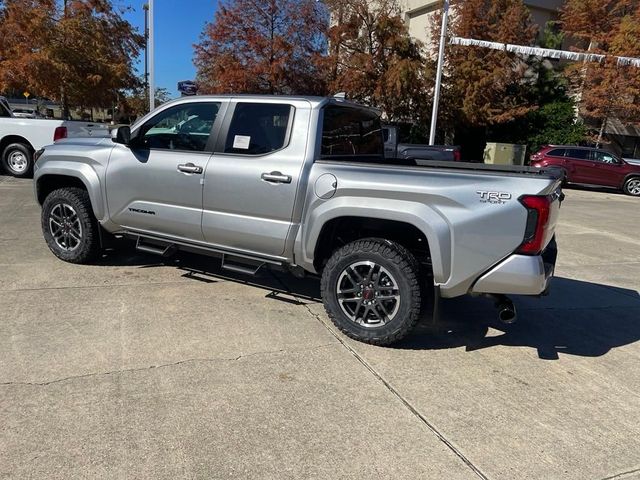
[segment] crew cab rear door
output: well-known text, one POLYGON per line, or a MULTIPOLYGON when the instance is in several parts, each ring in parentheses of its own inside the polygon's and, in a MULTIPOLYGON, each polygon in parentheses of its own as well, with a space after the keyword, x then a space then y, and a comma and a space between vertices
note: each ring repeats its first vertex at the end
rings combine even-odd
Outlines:
POLYGON ((270 99, 231 101, 215 150, 208 164, 205 174, 203 197, 202 229, 206 243, 230 249, 270 256, 280 256, 284 253, 286 240, 291 227, 298 185, 306 153, 311 106, 309 102, 295 100, 287 101, 276 98, 270 99))

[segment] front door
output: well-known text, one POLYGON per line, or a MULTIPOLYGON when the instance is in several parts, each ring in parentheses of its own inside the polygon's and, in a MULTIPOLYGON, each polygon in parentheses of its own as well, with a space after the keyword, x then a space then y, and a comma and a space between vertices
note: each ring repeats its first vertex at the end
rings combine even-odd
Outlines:
POLYGON ((573 173, 570 178, 571 182, 588 184, 593 182, 597 175, 596 163, 590 159, 590 151, 585 149, 567 149, 567 155, 568 159, 571 163, 573 173))
POLYGON ((202 226, 205 239, 208 243, 250 253, 279 256, 283 254, 287 237, 292 224, 292 219, 298 185, 306 149, 310 108, 306 102, 286 103, 276 100, 266 103, 239 102, 229 108, 226 137, 219 139, 219 146, 207 166, 204 189, 202 226))
POLYGON ((623 184, 624 178, 624 171, 622 162, 609 152, 601 151, 593 151, 592 154, 596 164, 597 174, 597 184, 599 185, 613 187, 619 187, 623 184))
POLYGON ((201 225, 203 176, 215 142, 210 132, 217 130, 214 126, 221 106, 221 102, 190 102, 163 109, 139 128, 133 131, 130 146, 118 145, 113 150, 108 166, 106 190, 109 213, 113 221, 130 230, 189 240, 203 241, 201 225))

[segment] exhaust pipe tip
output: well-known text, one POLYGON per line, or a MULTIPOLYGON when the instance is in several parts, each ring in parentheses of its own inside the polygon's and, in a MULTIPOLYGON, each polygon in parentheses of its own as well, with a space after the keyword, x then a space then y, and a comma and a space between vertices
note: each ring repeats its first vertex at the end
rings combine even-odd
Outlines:
POLYGON ((517 320, 517 314, 516 309, 513 303, 506 295, 500 294, 486 294, 483 295, 494 300, 497 311, 498 320, 505 324, 514 324, 517 320))
POLYGON ((517 319, 517 315, 515 307, 511 302, 501 304, 498 308, 498 319, 503 323, 507 324, 511 324, 515 323, 517 319))

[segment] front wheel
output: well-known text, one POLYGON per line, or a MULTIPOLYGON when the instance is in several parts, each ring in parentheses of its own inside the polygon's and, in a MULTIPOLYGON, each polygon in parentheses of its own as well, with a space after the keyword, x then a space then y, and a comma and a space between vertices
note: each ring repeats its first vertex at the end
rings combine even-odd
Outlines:
POLYGON ((25 177, 31 174, 33 164, 33 157, 31 149, 28 146, 21 143, 14 143, 7 146, 2 153, 2 164, 7 173, 15 177, 25 177))
POLYGON ((634 177, 627 180, 624 185, 624 192, 629 195, 634 196, 640 196, 640 177, 634 177))
POLYGON ((52 253, 62 260, 72 263, 87 263, 94 259, 99 253, 99 225, 93 214, 88 192, 82 189, 69 187, 56 190, 50 193, 46 198, 42 206, 41 225, 45 240, 52 253))
POLYGON ((409 251, 397 243, 381 239, 365 239, 350 243, 335 252, 331 257, 323 270, 321 288, 324 305, 328 315, 337 328, 350 337, 363 342, 383 346, 389 345, 402 339, 414 328, 420 318, 422 301, 418 263, 409 251))

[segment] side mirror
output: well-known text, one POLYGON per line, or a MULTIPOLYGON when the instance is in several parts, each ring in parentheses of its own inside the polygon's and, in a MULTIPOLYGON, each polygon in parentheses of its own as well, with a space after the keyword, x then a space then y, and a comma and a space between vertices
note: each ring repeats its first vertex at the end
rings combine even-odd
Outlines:
POLYGON ((121 144, 128 146, 131 140, 131 132, 129 126, 121 126, 112 131, 112 138, 113 142, 121 144))

